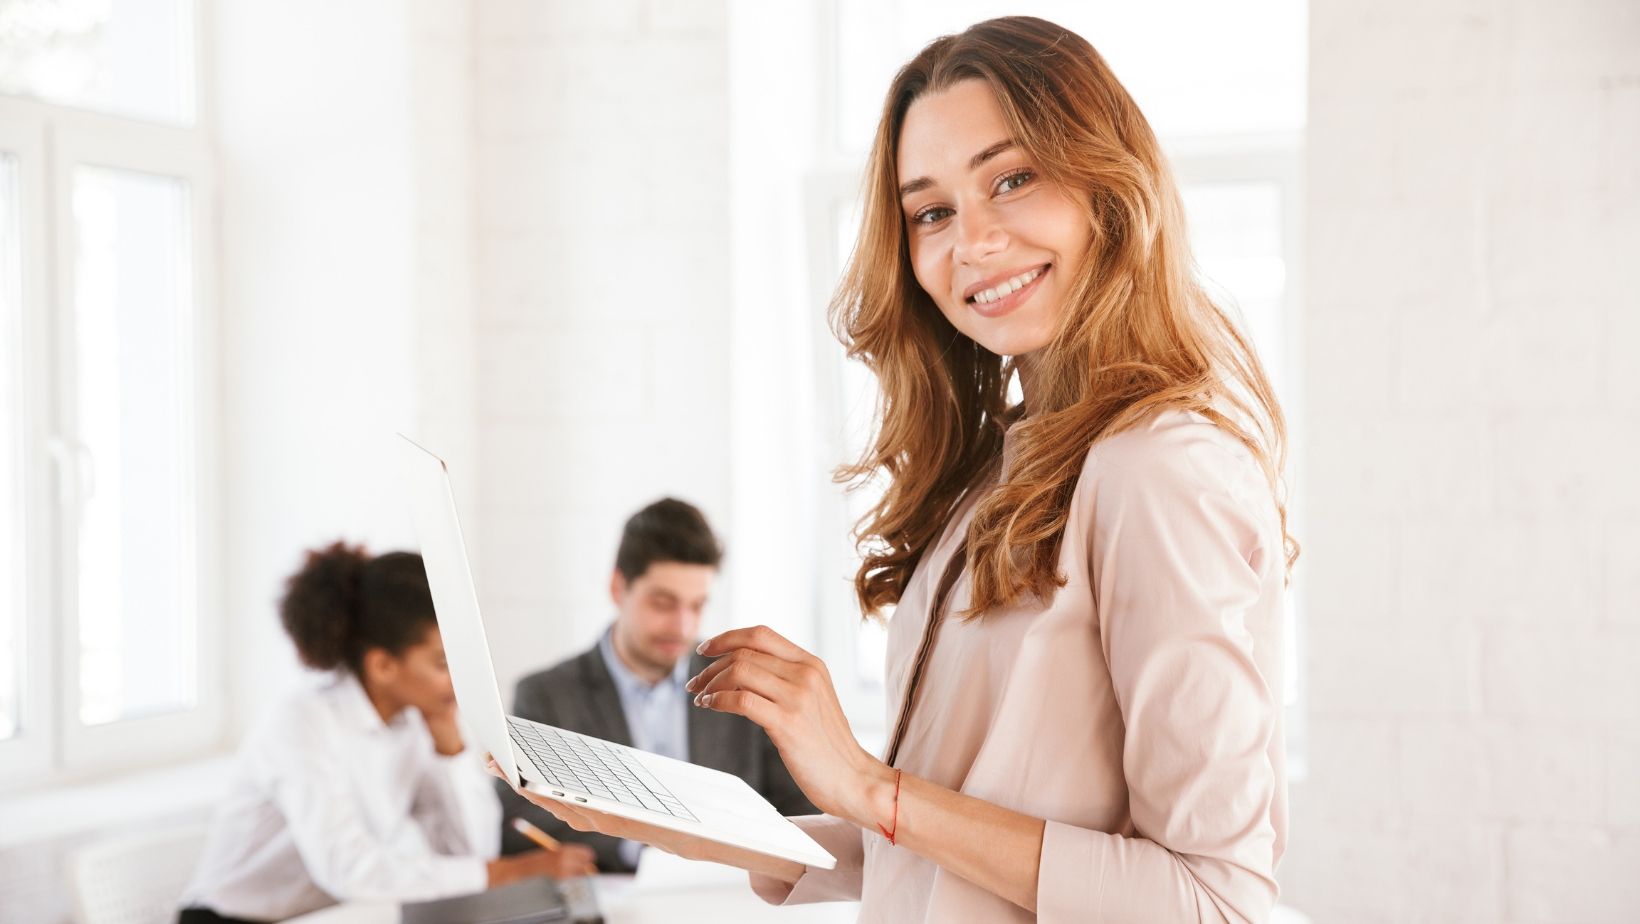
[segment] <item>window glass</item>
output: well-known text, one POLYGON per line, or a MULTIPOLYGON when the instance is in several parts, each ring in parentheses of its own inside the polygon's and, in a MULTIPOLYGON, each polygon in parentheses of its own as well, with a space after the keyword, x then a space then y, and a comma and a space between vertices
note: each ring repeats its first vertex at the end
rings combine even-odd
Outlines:
POLYGON ((0 0, 0 92, 34 97, 47 101, 164 122, 189 123, 194 119, 193 9, 189 0, 0 0))
POLYGON ((837 69, 834 115, 841 152, 858 155, 869 147, 894 72, 933 37, 957 32, 987 18, 1018 14, 1040 16, 1071 30, 1089 41, 1112 68, 1160 137, 1293 132, 1304 126, 1307 12, 1304 0, 1266 0, 1228 4, 1211 0, 1175 0, 1147 4, 1053 0, 903 0, 897 4, 872 0, 839 0, 836 32, 837 60, 848 64, 837 69))
POLYGON ((77 348, 75 417, 79 498, 77 592, 82 723, 97 724, 191 707, 195 698, 193 523, 193 319, 187 185, 178 179, 114 169, 79 167, 74 174, 72 210, 75 230, 74 331, 77 348))

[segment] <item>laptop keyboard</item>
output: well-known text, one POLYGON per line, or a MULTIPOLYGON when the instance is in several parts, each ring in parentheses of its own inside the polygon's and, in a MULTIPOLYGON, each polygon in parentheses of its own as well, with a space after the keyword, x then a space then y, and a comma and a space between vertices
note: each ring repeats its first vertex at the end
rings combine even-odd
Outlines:
POLYGON ((532 757, 545 783, 692 821, 699 821, 665 786, 640 764, 627 758, 616 747, 601 741, 522 721, 508 716, 513 742, 532 757))

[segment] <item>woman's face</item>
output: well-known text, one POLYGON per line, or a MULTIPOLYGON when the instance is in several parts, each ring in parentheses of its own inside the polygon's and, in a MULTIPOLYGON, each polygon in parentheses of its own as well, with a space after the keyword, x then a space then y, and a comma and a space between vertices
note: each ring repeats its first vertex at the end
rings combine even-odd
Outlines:
POLYGON ((986 82, 974 78, 919 97, 907 110, 896 157, 911 262, 917 280, 954 327, 997 355, 1023 356, 1046 346, 1053 337, 1069 289, 1091 241, 1090 222, 1069 191, 1046 181, 1012 138, 995 95, 986 82))
POLYGON ((368 650, 364 659, 367 687, 379 691, 401 707, 416 707, 425 713, 444 711, 454 707, 455 697, 439 630, 432 625, 420 641, 407 647, 396 655, 380 648, 368 650))

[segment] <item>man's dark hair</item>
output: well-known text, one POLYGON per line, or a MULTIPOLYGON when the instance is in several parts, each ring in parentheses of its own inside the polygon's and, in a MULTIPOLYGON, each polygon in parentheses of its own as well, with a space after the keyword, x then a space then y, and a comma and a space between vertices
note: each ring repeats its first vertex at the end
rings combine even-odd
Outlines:
POLYGON ((718 566, 723 556, 723 550, 701 511, 690 503, 672 498, 664 498, 647 506, 628 519, 624 527, 616 558, 616 567, 628 584, 642 576, 653 563, 664 562, 718 566))

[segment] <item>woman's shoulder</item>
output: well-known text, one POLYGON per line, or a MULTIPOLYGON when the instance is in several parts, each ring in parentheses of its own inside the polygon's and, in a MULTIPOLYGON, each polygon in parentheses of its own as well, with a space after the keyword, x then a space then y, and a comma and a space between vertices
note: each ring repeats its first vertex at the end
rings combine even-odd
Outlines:
POLYGON ((1229 493, 1248 503, 1269 492, 1268 482, 1257 456, 1239 439, 1198 412, 1170 409, 1158 413, 1132 427, 1095 441, 1088 450, 1078 494, 1085 488, 1091 496, 1107 497, 1137 494, 1160 496, 1174 494, 1229 493))
POLYGON ((246 741, 259 743, 286 742, 295 739, 309 739, 326 734, 344 704, 345 682, 339 676, 304 674, 269 705, 253 727, 246 741))

